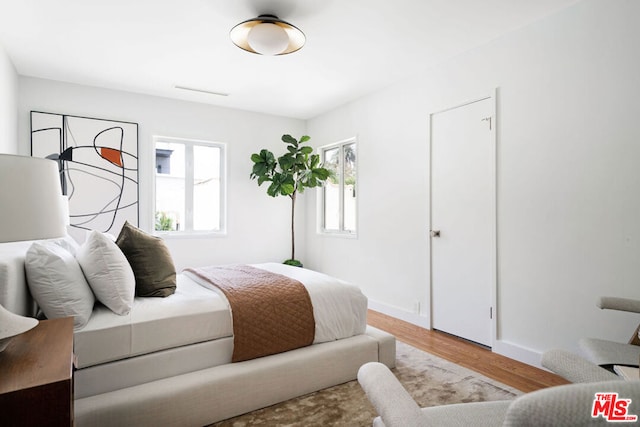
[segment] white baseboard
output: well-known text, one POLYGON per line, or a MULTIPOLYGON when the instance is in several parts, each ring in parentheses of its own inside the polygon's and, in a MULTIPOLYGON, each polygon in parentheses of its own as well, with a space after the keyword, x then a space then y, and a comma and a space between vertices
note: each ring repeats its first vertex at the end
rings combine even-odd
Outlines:
POLYGON ((373 310, 406 322, 419 326, 423 328, 430 329, 431 327, 429 318, 399 308, 375 301, 369 299, 368 304, 369 309, 373 310))
POLYGON ((540 368, 542 368, 541 361, 542 354, 534 350, 522 347, 512 343, 500 340, 496 340, 491 350, 496 353, 527 364, 540 368))
MULTIPOLYGON (((541 368, 541 353, 503 340, 496 340, 492 347, 492 352, 502 355, 526 364, 541 368)), ((431 329, 430 320, 429 318, 399 308, 375 301, 369 299, 368 306, 370 309, 426 329, 431 329)))

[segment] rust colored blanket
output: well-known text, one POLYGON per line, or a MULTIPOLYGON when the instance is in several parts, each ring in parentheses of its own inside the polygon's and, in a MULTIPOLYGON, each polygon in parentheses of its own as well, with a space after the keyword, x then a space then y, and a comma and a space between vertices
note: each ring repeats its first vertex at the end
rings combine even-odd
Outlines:
POLYGON ((185 269, 219 288, 228 299, 232 311, 234 339, 233 362, 241 361, 278 353, 313 344, 315 332, 315 323, 311 301, 306 288, 299 282, 291 278, 246 265, 230 265, 185 269))

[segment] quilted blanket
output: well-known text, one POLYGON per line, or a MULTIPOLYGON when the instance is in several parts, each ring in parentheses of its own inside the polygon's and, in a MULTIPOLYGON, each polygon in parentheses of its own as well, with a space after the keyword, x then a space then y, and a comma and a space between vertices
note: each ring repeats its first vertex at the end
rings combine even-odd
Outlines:
POLYGON ((233 319, 234 347, 232 361, 237 362, 287 351, 313 344, 315 332, 315 323, 312 304, 307 290, 300 282, 285 276, 247 265, 228 265, 185 269, 220 289, 228 299, 233 319))

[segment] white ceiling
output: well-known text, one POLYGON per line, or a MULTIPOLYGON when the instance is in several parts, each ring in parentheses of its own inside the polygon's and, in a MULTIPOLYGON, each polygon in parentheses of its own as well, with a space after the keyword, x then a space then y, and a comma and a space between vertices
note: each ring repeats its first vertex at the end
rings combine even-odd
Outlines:
POLYGON ((0 39, 20 75, 30 76, 201 102, 222 106, 304 119, 310 118, 402 79, 419 73, 438 63, 565 8, 579 0, 232 0, 0 0, 0 39), (265 57, 246 52, 232 45, 228 33, 235 24, 263 13, 274 14, 298 27, 306 34, 307 44, 299 52, 279 57, 265 57), (175 89, 176 85, 230 94, 225 97, 175 89))

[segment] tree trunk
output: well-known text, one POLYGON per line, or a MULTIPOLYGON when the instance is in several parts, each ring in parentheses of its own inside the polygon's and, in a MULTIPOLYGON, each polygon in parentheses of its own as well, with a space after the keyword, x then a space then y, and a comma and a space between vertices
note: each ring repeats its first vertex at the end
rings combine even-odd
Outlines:
POLYGON ((295 259, 295 232, 294 228, 295 220, 295 210, 296 192, 295 192, 290 196, 292 201, 291 206, 291 260, 295 259))

